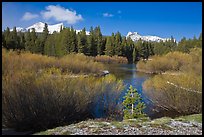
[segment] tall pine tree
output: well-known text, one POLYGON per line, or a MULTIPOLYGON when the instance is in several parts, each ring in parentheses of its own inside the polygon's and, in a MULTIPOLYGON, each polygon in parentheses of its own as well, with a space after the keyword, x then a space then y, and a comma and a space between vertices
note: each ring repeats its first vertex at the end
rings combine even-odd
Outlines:
POLYGON ((112 42, 112 38, 110 37, 108 37, 106 42, 105 55, 112 56, 114 55, 114 47, 112 42))
POLYGON ((117 32, 115 36, 115 55, 123 56, 122 55, 122 38, 120 32, 117 32))
POLYGON ((92 56, 96 56, 97 54, 97 47, 95 43, 94 36, 94 31, 92 26, 90 29, 90 36, 89 34, 87 42, 88 46, 88 55, 92 56))
POLYGON ((40 44, 39 47, 39 52, 42 54, 44 54, 44 49, 45 43, 48 37, 49 33, 48 26, 46 22, 45 25, 43 29, 42 38, 42 40, 38 42, 42 42, 38 44, 40 44))
POLYGON ((102 55, 104 50, 103 43, 102 34, 99 26, 95 28, 95 35, 93 36, 97 37, 94 39, 96 39, 97 53, 98 55, 102 55))
POLYGON ((70 51, 70 53, 75 52, 77 52, 78 51, 77 46, 77 41, 76 32, 73 28, 72 26, 71 29, 69 37, 70 51))

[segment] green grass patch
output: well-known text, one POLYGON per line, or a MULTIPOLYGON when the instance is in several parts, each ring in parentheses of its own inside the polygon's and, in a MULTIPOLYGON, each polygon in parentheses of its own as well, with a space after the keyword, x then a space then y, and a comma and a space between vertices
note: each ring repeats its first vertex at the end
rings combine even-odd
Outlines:
POLYGON ((123 129, 125 125, 124 122, 112 121, 114 122, 111 122, 112 125, 119 129, 123 129))
POLYGON ((150 123, 152 124, 156 124, 160 125, 167 124, 170 122, 171 118, 169 117, 161 117, 163 118, 159 118, 151 121, 150 123))
POLYGON ((175 118, 175 120, 187 122, 192 121, 200 123, 202 123, 202 114, 192 114, 194 115, 181 116, 177 118, 175 118))

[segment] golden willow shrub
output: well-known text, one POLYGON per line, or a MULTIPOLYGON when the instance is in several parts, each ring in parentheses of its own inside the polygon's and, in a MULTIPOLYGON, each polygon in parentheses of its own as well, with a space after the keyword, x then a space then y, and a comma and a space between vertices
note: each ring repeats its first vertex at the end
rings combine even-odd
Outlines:
MULTIPOLYGON (((143 89, 145 94, 157 104, 163 108, 165 108, 169 110, 170 111, 176 111, 182 114, 186 114, 201 113, 202 111, 202 49, 200 48, 194 48, 193 50, 192 48, 189 54, 177 52, 168 53, 168 54, 157 59, 163 58, 167 58, 168 60, 169 66, 167 70, 172 70, 176 72, 180 71, 183 72, 178 75, 164 74, 166 75, 157 75, 150 79, 146 80, 143 84, 143 89)), ((147 64, 143 64, 145 67, 151 62, 147 62, 147 64)), ((159 63, 162 67, 163 66, 162 62, 159 63)), ((157 62, 157 60, 154 61, 157 62)), ((166 62, 163 63, 166 64, 166 62)))
MULTIPOLYGON (((8 52, 3 49, 2 62, 3 60, 2 91, 2 115, 3 125, 9 128, 12 128, 28 130, 42 130, 74 122, 88 118, 91 118, 95 116, 95 111, 96 105, 100 104, 100 109, 104 111, 107 116, 117 115, 119 110, 117 106, 117 101, 119 98, 120 92, 123 88, 122 82, 117 80, 112 74, 105 77, 98 78, 94 77, 85 77, 81 76, 77 77, 68 77, 71 75, 65 75, 62 69, 55 66, 56 60, 58 59, 47 57, 34 55, 29 53, 19 55, 14 52, 8 52), (33 64, 32 68, 27 64, 33 64), (37 70, 41 70, 41 72, 37 74, 37 70)), ((80 56, 78 61, 80 64, 80 60, 88 62, 86 58, 80 56)), ((79 72, 88 72, 92 73, 98 69, 93 70, 82 70, 79 72)), ((98 65, 91 61, 90 60, 91 65, 98 65)))
MULTIPOLYGON (((98 78, 98 79, 94 77, 86 78, 81 77, 77 78, 66 78, 60 77, 60 75, 56 73, 56 77, 52 77, 48 71, 44 73, 39 76, 34 73, 30 72, 21 72, 10 75, 3 76, 2 99, 2 104, 3 124, 7 127, 13 128, 42 130, 65 124, 84 119, 90 117, 94 117, 94 111, 95 107, 98 103, 102 105, 100 109, 106 112, 107 116, 111 116, 117 113, 118 109, 116 99, 118 99, 121 91, 123 87, 121 81, 117 81, 112 75, 102 78, 98 78)), ((56 72, 60 72, 57 69, 56 72)))
POLYGON ((63 57, 58 60, 58 64, 57 67, 62 69, 63 71, 67 72, 71 72, 76 74, 77 73, 96 73, 100 71, 100 70, 104 70, 104 66, 101 63, 95 62, 94 61, 91 57, 88 57, 82 54, 70 54, 68 55, 67 55, 63 57))
POLYGON ((200 48, 193 48, 192 50, 191 48, 189 55, 190 55, 192 59, 191 58, 191 62, 189 61, 187 65, 181 67, 181 70, 185 72, 191 73, 195 73, 196 75, 200 75, 201 77, 202 73, 202 49, 200 48))
POLYGON ((146 95, 157 105, 162 107, 168 109, 168 111, 174 111, 178 112, 182 114, 186 114, 201 113, 202 111, 202 76, 199 76, 194 74, 190 74, 186 74, 177 76, 167 75, 157 75, 150 79, 144 82, 143 86, 143 90, 146 95))
POLYGON ((13 72, 15 72, 21 70, 28 70, 26 71, 34 70, 32 71, 38 72, 39 70, 54 67, 61 69, 64 73, 76 73, 74 74, 81 73, 89 74, 92 73, 98 73, 102 70, 104 70, 104 67, 102 63, 96 62, 90 57, 86 57, 85 55, 79 54, 72 54, 65 56, 61 58, 50 57, 36 54, 32 54, 28 52, 24 52, 19 54, 17 52, 11 51, 7 51, 4 49, 2 49, 2 73, 13 72))
POLYGON ((97 55, 99 56, 94 57, 94 60, 98 62, 109 63, 107 64, 114 63, 128 63, 128 61, 126 57, 117 56, 117 55, 111 57, 106 55, 99 55, 101 56, 97 55))
POLYGON ((168 71, 182 71, 186 70, 187 66, 193 68, 193 64, 198 63, 200 63, 199 64, 196 69, 202 69, 198 66, 201 66, 199 57, 202 57, 202 54, 198 54, 202 52, 202 49, 196 48, 195 49, 191 49, 191 51, 189 54, 176 51, 175 52, 171 52, 165 55, 160 56, 156 55, 151 57, 152 60, 148 60, 146 61, 140 60, 137 64, 137 70, 140 71, 151 73, 160 73, 168 71))

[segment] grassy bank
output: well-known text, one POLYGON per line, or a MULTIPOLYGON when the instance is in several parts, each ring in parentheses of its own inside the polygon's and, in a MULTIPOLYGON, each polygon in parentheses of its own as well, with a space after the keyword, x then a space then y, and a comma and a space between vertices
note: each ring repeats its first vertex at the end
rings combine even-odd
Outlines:
POLYGON ((185 135, 189 134, 193 135, 197 134, 201 135, 202 133, 202 114, 193 114, 195 115, 191 115, 178 117, 174 119, 168 117, 164 117, 152 120, 144 120, 146 121, 134 119, 130 120, 118 121, 96 120, 98 119, 83 121, 78 123, 52 129, 36 133, 34 134, 37 135, 185 135))

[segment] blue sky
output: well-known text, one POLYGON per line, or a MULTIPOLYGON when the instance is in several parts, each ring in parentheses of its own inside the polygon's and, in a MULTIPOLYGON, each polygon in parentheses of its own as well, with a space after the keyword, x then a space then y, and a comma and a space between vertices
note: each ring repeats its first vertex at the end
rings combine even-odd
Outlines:
POLYGON ((94 27, 99 25, 103 34, 106 35, 111 35, 111 33, 119 31, 122 35, 126 36, 129 31, 135 31, 142 35, 154 35, 162 37, 169 37, 173 36, 178 42, 182 37, 191 38, 195 35, 197 38, 202 31, 202 2, 2 2, 2 29, 9 27, 11 28, 15 26, 20 27, 27 27, 39 21, 46 22, 49 24, 54 24, 63 22, 65 26, 72 26, 76 29, 82 29, 84 26, 88 31, 92 25, 94 27))

